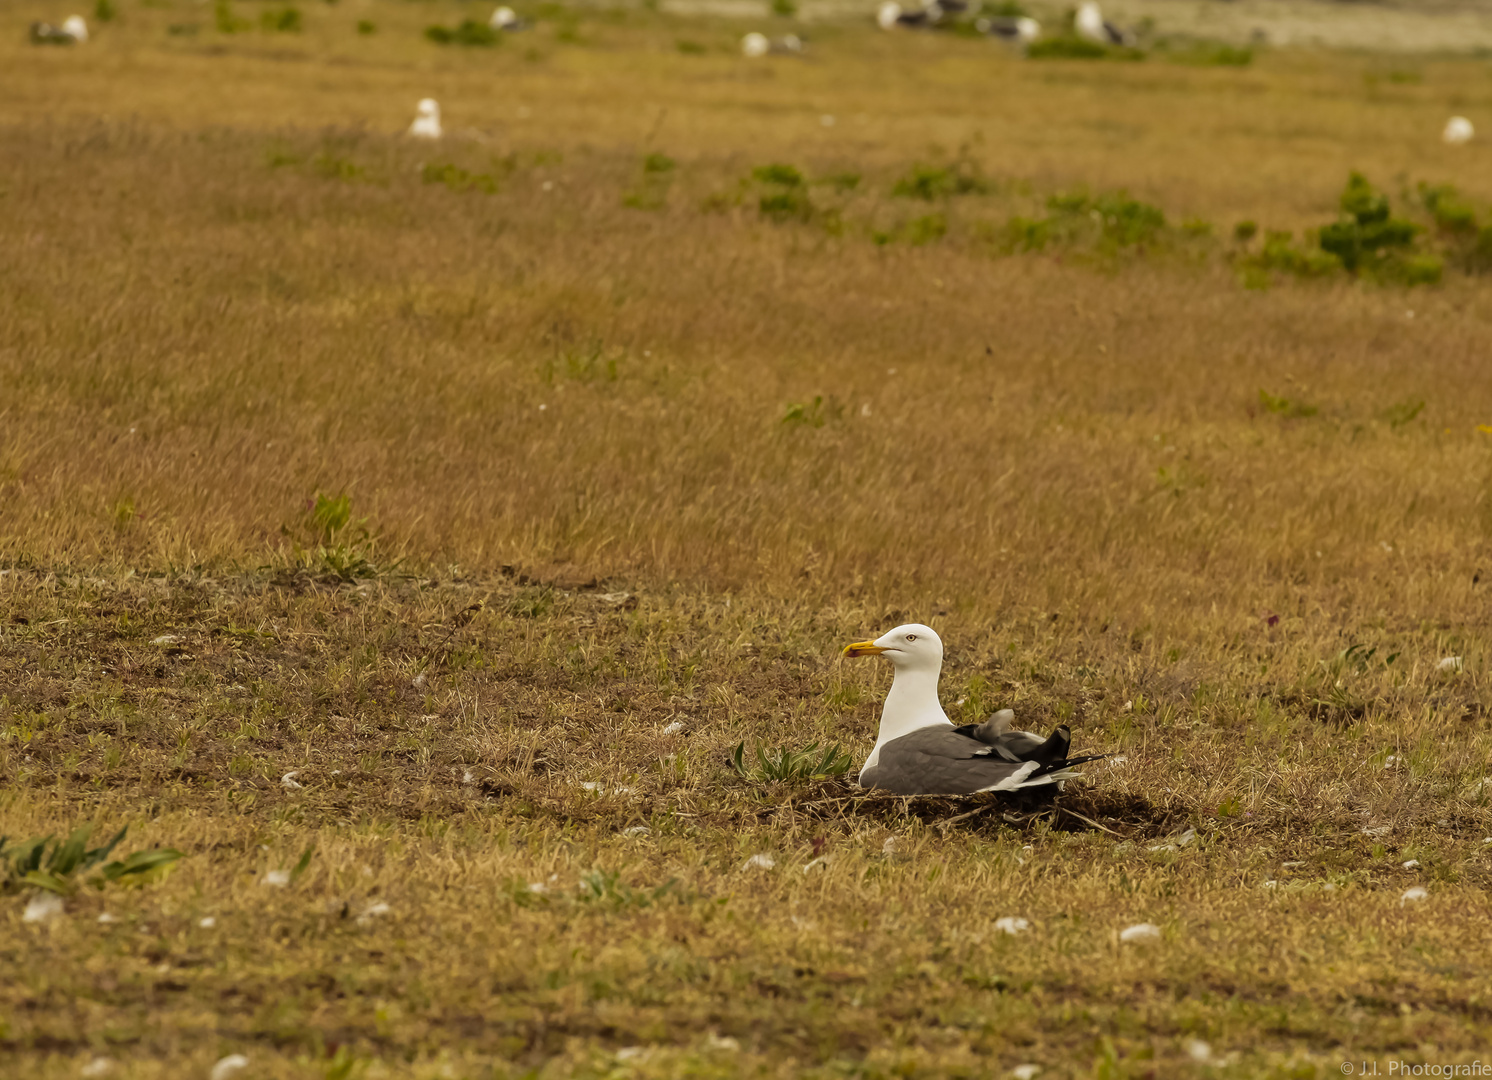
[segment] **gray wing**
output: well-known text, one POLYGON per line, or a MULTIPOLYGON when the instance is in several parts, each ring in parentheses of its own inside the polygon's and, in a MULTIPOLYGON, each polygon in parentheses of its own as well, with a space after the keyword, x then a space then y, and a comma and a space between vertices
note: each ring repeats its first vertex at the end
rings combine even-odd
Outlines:
POLYGON ((916 731, 887 743, 881 748, 876 765, 860 772, 860 785, 902 795, 937 794, 967 794, 984 791, 1012 790, 1052 783, 1061 778, 1054 775, 1053 764, 1033 760, 1014 762, 1001 759, 994 747, 956 729, 939 725, 916 731))

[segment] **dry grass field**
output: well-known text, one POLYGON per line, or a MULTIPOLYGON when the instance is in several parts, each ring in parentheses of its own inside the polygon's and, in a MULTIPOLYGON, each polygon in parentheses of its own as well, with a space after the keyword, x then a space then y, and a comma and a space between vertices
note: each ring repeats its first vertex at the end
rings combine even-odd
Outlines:
POLYGON ((1492 131, 1492 79, 1477 57, 1261 49, 1245 67, 1208 64, 1206 43, 1161 41, 1143 62, 1032 60, 960 35, 882 35, 866 23, 548 7, 496 47, 439 47, 421 35, 488 11, 451 2, 305 4, 299 32, 277 32, 284 6, 118 0, 84 48, 31 47, 28 21, 67 13, 11 3, 0 25, 0 836, 129 832, 115 854, 168 846, 184 857, 131 883, 85 874, 58 917, 26 920, 36 895, 12 875, 0 898, 0 1074, 19 1077, 205 1077, 222 1057, 245 1055, 238 1077, 966 1077, 1337 1076, 1352 1067, 1492 1066, 1492 685, 1492 394, 1486 278, 1418 188, 1451 184, 1482 225, 1492 209, 1492 148, 1439 142, 1452 112, 1492 131), (1069 722, 1077 750, 1106 753, 1055 805, 858 797, 848 777, 761 782, 727 767, 732 746, 870 748, 888 670, 837 659, 842 645, 909 619, 931 622, 948 643, 943 699, 964 722, 1009 704, 1034 729, 1069 722), (1329 225, 1352 169, 1379 186, 1446 263, 1438 284, 1295 273, 1265 259, 1264 234, 1329 225), (807 36, 805 56, 741 59, 738 37, 751 28, 807 36), (401 134, 423 95, 441 100, 448 136, 434 145, 401 134))

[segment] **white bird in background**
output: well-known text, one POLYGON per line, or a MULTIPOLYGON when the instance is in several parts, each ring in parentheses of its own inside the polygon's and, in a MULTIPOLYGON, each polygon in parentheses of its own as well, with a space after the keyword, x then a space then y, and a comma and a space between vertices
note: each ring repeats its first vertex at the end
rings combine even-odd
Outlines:
POLYGON ((1079 7, 1075 17, 1075 28, 1079 36, 1098 44, 1127 46, 1133 44, 1133 36, 1104 19, 1099 4, 1091 0, 1086 0, 1079 7))
POLYGON ((974 25, 979 32, 998 37, 1011 44, 1027 45, 1037 40, 1041 32, 1041 26, 1035 19, 1028 17, 1000 17, 992 19, 980 18, 974 25))
POLYGON ((34 22, 30 28, 30 35, 33 43, 58 44, 80 44, 88 42, 89 34, 85 20, 80 15, 69 16, 59 27, 43 22, 34 22))
POLYGON ((408 134, 413 137, 432 139, 439 139, 443 134, 438 103, 434 99, 426 98, 420 100, 417 106, 417 116, 408 130, 408 134))
POLYGON ((882 30, 889 31, 899 26, 906 27, 920 27, 933 25, 941 18, 943 10, 936 2, 918 11, 912 12, 905 11, 895 0, 885 0, 878 9, 876 20, 882 30))
POLYGON ((770 53, 800 55, 804 49, 804 43, 798 36, 790 34, 774 39, 769 39, 763 34, 752 32, 743 37, 741 45, 743 55, 748 58, 759 58, 770 53))
POLYGON ((1454 116, 1447 121, 1442 136, 1444 142, 1451 145, 1460 145, 1468 142, 1474 137, 1474 128, 1470 120, 1461 116, 1454 116))
POLYGON ((507 6, 499 6, 493 13, 489 20, 489 28, 495 31, 514 31, 522 29, 526 26, 516 14, 513 9, 507 6))

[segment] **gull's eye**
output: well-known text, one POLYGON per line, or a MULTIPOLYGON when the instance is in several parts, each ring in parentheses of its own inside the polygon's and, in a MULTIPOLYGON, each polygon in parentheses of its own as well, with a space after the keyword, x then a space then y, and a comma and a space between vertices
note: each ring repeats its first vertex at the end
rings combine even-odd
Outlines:
POLYGON ((912 642, 917 640, 917 635, 913 634, 907 634, 904 639, 908 642, 912 642))

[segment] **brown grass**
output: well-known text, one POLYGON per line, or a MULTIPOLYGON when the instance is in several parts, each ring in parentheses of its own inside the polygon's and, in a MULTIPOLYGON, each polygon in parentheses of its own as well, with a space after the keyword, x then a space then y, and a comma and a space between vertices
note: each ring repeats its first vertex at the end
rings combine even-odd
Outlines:
POLYGON ((732 54, 743 25, 633 13, 555 13, 495 50, 437 50, 418 31, 463 15, 449 4, 306 8, 304 35, 216 34, 209 8, 128 6, 85 50, 27 48, 23 12, 5 16, 0 246, 0 834, 25 837, 91 820, 188 853, 174 871, 138 890, 82 891, 57 923, 22 924, 22 899, 6 896, 0 1058, 27 1075, 70 1076, 97 1054, 128 1077, 201 1075, 224 1053, 248 1053, 255 1076, 987 1076, 1032 1061, 1052 1075, 1195 1075, 1188 1040, 1209 1042, 1219 1075, 1337 1076, 1341 1060, 1470 1061, 1487 1048, 1488 706, 1489 401, 1481 281, 1455 273, 1433 290, 1293 280, 1246 291, 1228 259, 1235 220, 1299 229, 1328 220, 1350 167, 1387 188, 1452 181, 1485 212, 1485 147, 1442 148, 1439 125, 1484 97, 1482 66, 1449 58, 1416 60, 1420 82, 1384 82, 1377 57, 1277 52, 1240 71, 1166 64, 1026 64, 984 43, 816 25, 807 60, 750 64, 732 54), (838 645, 913 617, 934 623, 950 648, 943 697, 967 721, 1009 703, 1032 728, 1068 721, 1081 748, 1121 755, 1062 801, 1103 828, 1028 807, 862 799, 841 782, 757 788, 725 768, 733 744, 869 746, 886 672, 836 661, 838 645), (1169 230, 1141 250, 1002 254, 1004 221, 1076 187, 1123 189, 1214 235, 1169 230), (772 162, 858 185, 816 184, 808 221, 762 216, 752 169, 772 162), (913 167, 961 164, 986 190, 923 203, 890 194, 913 167), (432 148, 396 136, 426 92, 441 98, 452 137, 432 148), (318 536, 308 504, 346 491, 366 529, 318 536), (259 883, 314 844, 310 869, 287 890, 259 883), (1156 946, 1120 945, 1117 931, 1142 920, 1163 928, 1156 946), (467 191, 425 177, 447 163, 479 180, 467 191), (1261 389, 1316 412, 1272 414, 1261 389), (1001 914, 1032 921, 1024 937, 996 933, 1001 914), (947 235, 911 243, 930 214, 947 235))

